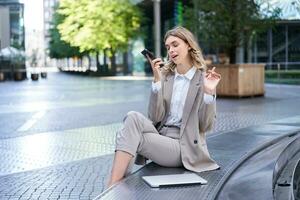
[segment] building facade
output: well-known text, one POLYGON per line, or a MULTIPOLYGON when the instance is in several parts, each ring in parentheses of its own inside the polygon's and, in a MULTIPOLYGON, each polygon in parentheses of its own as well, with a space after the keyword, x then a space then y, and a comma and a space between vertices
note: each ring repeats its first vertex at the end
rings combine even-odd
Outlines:
POLYGON ((270 0, 270 6, 274 8, 280 8, 281 10, 280 19, 276 23, 275 27, 259 35, 253 47, 252 62, 257 62, 266 63, 268 69, 300 69, 300 7, 300 3, 296 1, 292 0, 270 0))
POLYGON ((1 6, 0 7, 0 49, 10 46, 10 22, 9 11, 9 7, 1 6))
POLYGON ((252 62, 260 62, 267 63, 267 69, 300 69, 300 20, 278 20, 276 25, 273 29, 269 29, 266 33, 260 34, 255 44, 253 52, 254 52, 252 62))
POLYGON ((24 47, 25 42, 24 31, 24 5, 17 0, 0 0, 0 49, 2 49, 6 47, 11 46, 15 47, 15 48, 24 50, 25 46, 24 47))

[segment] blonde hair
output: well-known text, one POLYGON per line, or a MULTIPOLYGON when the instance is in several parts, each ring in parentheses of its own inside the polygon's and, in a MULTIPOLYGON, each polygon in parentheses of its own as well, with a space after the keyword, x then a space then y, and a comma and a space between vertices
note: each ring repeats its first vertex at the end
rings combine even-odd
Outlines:
MULTIPOLYGON (((206 69, 206 64, 202 54, 202 52, 193 34, 187 29, 183 27, 179 26, 176 27, 166 32, 165 36, 164 37, 164 43, 170 35, 179 38, 188 44, 191 48, 189 51, 190 58, 191 56, 193 66, 200 70, 205 71, 206 69)), ((166 73, 173 72, 174 72, 176 65, 172 60, 170 60, 168 54, 167 56, 167 62, 163 68, 166 73)))

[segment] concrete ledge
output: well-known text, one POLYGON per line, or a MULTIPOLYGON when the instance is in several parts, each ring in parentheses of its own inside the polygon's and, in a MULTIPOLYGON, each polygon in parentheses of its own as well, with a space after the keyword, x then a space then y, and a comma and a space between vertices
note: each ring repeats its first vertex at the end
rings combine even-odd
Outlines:
MULTIPOLYGON (((173 199, 200 199, 215 199, 219 191, 236 169, 250 157, 267 147, 287 137, 295 136, 300 130, 300 126, 295 126, 272 124, 266 124, 264 125, 245 128, 217 135, 213 135, 207 138, 208 147, 212 156, 222 168, 219 170, 199 173, 199 175, 208 180, 208 185, 203 185, 181 186, 167 187, 156 189, 151 188, 140 178, 145 175, 154 175, 169 174, 184 173, 186 170, 182 168, 167 168, 161 167, 153 163, 147 165, 111 188, 105 191, 95 199, 173 199)), ((298 116, 296 121, 300 121, 300 117, 298 116)), ((280 124, 284 124, 284 119, 281 123, 280 124)))

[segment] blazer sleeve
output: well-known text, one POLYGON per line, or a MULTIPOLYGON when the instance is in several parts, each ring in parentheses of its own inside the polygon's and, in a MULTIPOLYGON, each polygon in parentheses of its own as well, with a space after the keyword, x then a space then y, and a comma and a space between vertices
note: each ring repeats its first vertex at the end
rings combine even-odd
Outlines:
POLYGON ((164 80, 161 80, 162 86, 160 90, 156 92, 151 91, 149 103, 148 110, 148 116, 151 121, 155 124, 156 124, 162 121, 165 115, 165 103, 163 99, 163 92, 164 88, 163 86, 164 80))
POLYGON ((214 122, 216 118, 216 101, 210 104, 206 104, 202 99, 202 103, 201 103, 198 111, 199 121, 199 126, 200 132, 206 132, 212 129, 214 122))

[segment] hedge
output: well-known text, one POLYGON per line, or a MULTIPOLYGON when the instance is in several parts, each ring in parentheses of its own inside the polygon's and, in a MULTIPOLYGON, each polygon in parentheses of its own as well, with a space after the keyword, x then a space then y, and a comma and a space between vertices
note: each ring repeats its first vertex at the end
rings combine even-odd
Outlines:
POLYGON ((278 72, 277 70, 266 70, 265 73, 265 78, 268 79, 278 78, 289 79, 300 79, 300 70, 281 71, 278 72))

